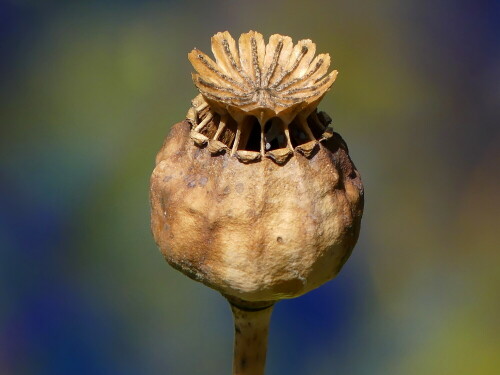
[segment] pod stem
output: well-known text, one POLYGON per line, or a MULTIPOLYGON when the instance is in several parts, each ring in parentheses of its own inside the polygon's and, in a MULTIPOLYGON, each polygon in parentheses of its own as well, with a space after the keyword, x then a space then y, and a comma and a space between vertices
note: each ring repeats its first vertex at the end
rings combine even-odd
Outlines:
POLYGON ((264 371, 266 358, 268 335, 271 314, 273 309, 273 304, 258 308, 237 306, 231 302, 231 308, 233 313, 235 329, 233 365, 233 375, 264 375, 264 371))

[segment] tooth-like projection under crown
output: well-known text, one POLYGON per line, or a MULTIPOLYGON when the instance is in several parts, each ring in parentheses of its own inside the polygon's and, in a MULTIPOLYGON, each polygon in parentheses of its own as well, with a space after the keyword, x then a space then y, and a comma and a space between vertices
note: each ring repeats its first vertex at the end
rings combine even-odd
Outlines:
POLYGON ((197 73, 193 73, 193 80, 201 95, 195 98, 187 117, 192 123, 192 139, 198 145, 209 145, 209 150, 214 154, 228 149, 243 162, 255 162, 265 155, 281 165, 293 154, 294 149, 307 156, 312 155, 319 141, 332 133, 327 127, 330 121, 327 115, 316 111, 317 105, 332 85, 337 75, 337 70, 328 73, 331 57, 327 54, 321 54, 315 57, 316 45, 310 40, 302 40, 294 45, 290 37, 277 34, 272 35, 266 45, 262 34, 252 31, 241 35, 237 44, 227 31, 212 36, 212 51, 215 57, 215 61, 196 48, 187 55, 197 73))

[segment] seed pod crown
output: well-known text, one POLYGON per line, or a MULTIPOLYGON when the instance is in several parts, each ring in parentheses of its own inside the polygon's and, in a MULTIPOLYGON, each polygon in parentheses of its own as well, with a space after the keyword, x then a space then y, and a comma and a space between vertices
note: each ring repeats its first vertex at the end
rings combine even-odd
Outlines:
POLYGON ((199 146, 209 145, 209 150, 214 154, 228 150, 242 162, 255 162, 266 156, 280 164, 285 163, 295 150, 307 156, 312 155, 318 142, 329 137, 332 132, 327 126, 331 120, 327 115, 316 110, 318 103, 331 87, 337 75, 337 70, 328 73, 331 58, 327 53, 315 56, 316 46, 311 40, 300 40, 295 46, 290 37, 277 34, 272 35, 266 45, 262 34, 252 31, 241 35, 237 44, 227 31, 212 36, 212 51, 215 57, 215 61, 198 49, 191 51, 188 56, 195 70, 193 81, 201 93, 193 101, 187 117, 192 124, 191 138, 199 146))

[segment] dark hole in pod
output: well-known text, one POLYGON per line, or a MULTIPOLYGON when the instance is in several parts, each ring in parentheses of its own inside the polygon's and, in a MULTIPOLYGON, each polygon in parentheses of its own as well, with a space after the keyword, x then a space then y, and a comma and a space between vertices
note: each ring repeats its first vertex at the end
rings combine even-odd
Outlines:
POLYGON ((328 124, 325 124, 319 116, 317 115, 317 111, 314 111, 314 113, 310 115, 307 119, 308 124, 312 132, 316 139, 321 139, 322 135, 328 124), (319 125, 314 118, 315 115, 316 117, 320 123, 319 125))
MULTIPOLYGON (((271 142, 266 142, 266 151, 270 151, 275 150, 280 148, 284 148, 284 146, 281 146, 279 141, 278 138, 274 138, 271 142)), ((284 138, 284 135, 283 136, 284 138)))
POLYGON ((261 132, 261 128, 259 123, 257 119, 256 119, 252 121, 251 126, 250 134, 247 143, 245 147, 241 148, 248 151, 255 151, 260 152, 261 132))
POLYGON ((213 138, 216 132, 220 122, 220 116, 216 113, 213 117, 203 129, 201 129, 201 133, 209 138, 213 138))
POLYGON ((265 134, 267 134, 270 130, 272 125, 272 121, 270 120, 268 120, 265 125, 264 130, 265 134))
POLYGON ((286 138, 280 118, 275 118, 268 121, 265 126, 265 152, 275 150, 281 148, 286 148, 287 144, 286 138))
POLYGON ((226 125, 220 136, 218 140, 222 142, 227 146, 231 148, 235 137, 237 126, 237 124, 235 120, 229 117, 228 116, 226 125))
POLYGON ((292 145, 294 148, 298 146, 308 142, 310 140, 308 136, 303 129, 298 120, 294 119, 290 124, 289 126, 289 130, 290 136, 292 143, 292 145))

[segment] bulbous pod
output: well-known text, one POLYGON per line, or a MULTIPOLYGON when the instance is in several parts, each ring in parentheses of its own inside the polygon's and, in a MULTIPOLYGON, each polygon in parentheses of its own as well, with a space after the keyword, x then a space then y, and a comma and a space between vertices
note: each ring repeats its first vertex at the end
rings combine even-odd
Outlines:
POLYGON ((157 244, 170 264, 190 277, 215 289, 227 296, 251 302, 268 301, 297 297, 321 285, 335 276, 348 258, 358 238, 363 207, 363 186, 358 172, 349 157, 346 144, 338 134, 334 133, 317 145, 313 155, 304 156, 296 150, 283 166, 266 157, 257 162, 243 163, 226 151, 214 156, 207 146, 196 145, 190 137, 191 124, 184 121, 173 126, 156 160, 156 166, 151 178, 152 231, 157 244))

